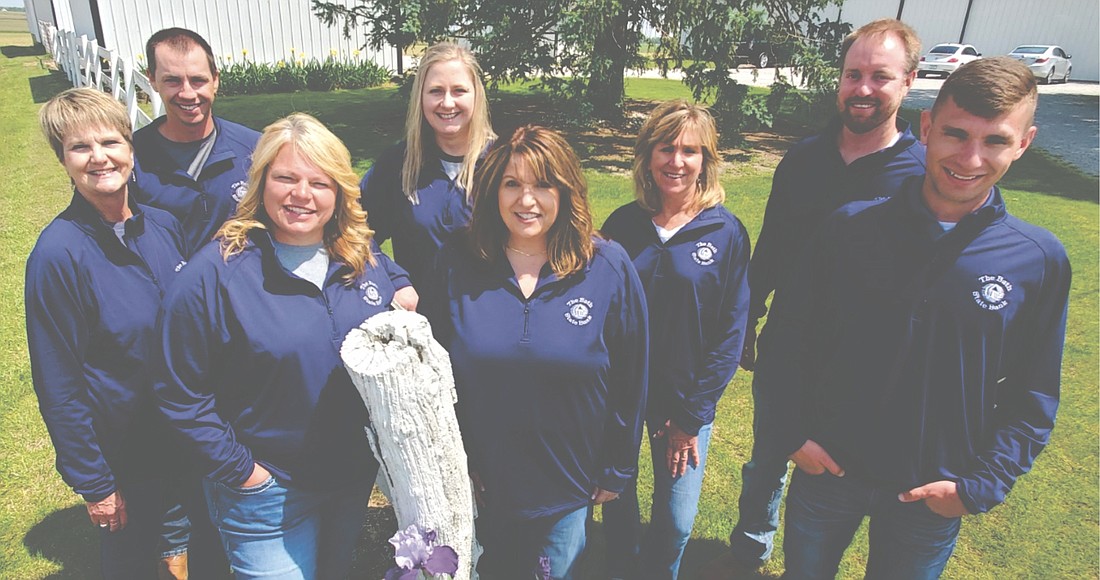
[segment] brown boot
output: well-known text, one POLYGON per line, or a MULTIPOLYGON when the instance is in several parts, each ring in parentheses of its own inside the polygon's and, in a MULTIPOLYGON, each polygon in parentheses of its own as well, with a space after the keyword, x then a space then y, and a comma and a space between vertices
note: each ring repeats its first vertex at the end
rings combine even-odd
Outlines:
POLYGON ((188 557, 186 552, 181 554, 164 558, 158 563, 158 580, 188 580, 188 557))

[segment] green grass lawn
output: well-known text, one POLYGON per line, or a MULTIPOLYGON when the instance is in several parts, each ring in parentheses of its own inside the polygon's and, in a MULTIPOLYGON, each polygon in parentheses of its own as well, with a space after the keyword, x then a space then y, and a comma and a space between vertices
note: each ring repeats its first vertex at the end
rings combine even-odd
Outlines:
MULTIPOLYGON (((1062 405, 1050 447, 1039 457, 1033 473, 1023 477, 1005 504, 987 515, 965 519, 957 550, 944 575, 948 578, 1096 578, 1100 576, 1098 514, 1098 325, 1098 261, 1100 225, 1097 201, 1098 180, 1070 170, 1043 155, 1028 152, 1005 180, 1009 211, 1055 232, 1065 243, 1075 270, 1065 355, 1062 405)), ((29 48, 29 35, 0 16, 0 104, 7 143, 0 151, 0 163, 8 177, 0 183, 0 299, 0 399, 5 403, 0 415, 0 578, 83 578, 96 576, 96 541, 82 504, 61 481, 53 467, 53 452, 40 417, 31 385, 23 318, 22 294, 25 259, 42 227, 67 204, 72 194, 64 174, 36 129, 36 113, 42 102, 66 86, 63 78, 40 67, 42 55, 29 48)), ((392 87, 351 91, 220 98, 215 109, 220 115, 258 129, 291 111, 306 111, 319 117, 347 142, 359 170, 365 170, 382 149, 400 138, 404 108, 392 87)), ((741 466, 751 449, 750 373, 736 375, 720 405, 699 515, 684 563, 684 578, 695 578, 694 570, 720 553, 736 518, 741 466)), ((726 175, 727 206, 743 220, 753 238, 758 234, 771 181, 769 162, 739 153, 726 175)), ((631 200, 631 184, 623 163, 592 163, 591 156, 600 144, 580 143, 598 225, 616 207, 631 200)), ((494 120, 513 125, 525 120, 546 123, 546 102, 523 87, 510 87, 493 97, 494 120)), ((675 81, 632 79, 627 82, 629 98, 662 99, 689 95, 685 86, 675 81)), ((845 560, 840 577, 859 578, 866 560, 866 535, 861 533, 845 560)), ((602 558, 602 539, 596 534, 584 578, 596 578, 602 558)), ((377 578, 388 562, 358 562, 356 577, 377 578)), ((775 578, 782 572, 782 553, 780 549, 761 575, 775 578)), ((611 135, 608 140, 629 144, 634 135, 611 135)), ((390 530, 369 535, 379 545, 390 530)), ((649 468, 645 467, 641 487, 645 495, 649 468)))

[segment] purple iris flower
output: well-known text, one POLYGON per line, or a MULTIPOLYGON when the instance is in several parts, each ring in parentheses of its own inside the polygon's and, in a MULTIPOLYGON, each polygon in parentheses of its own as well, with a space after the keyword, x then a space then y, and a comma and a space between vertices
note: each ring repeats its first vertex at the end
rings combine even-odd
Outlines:
POLYGON ((536 568, 535 575, 536 580, 552 580, 551 571, 551 566, 549 557, 543 555, 538 558, 538 567, 536 568))
POLYGON ((418 580, 422 571, 432 575, 439 574, 448 574, 453 578, 458 568, 458 555, 451 547, 444 545, 436 545, 437 535, 433 529, 422 529, 416 524, 412 524, 406 530, 398 532, 388 540, 395 548, 395 566, 386 573, 385 580, 418 580))

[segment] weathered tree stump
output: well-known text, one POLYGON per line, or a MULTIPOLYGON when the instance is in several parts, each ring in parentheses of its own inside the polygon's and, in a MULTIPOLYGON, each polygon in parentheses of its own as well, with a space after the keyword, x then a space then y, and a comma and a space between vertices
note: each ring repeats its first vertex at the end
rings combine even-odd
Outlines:
POLYGON ((476 561, 481 551, 474 535, 475 509, 465 453, 454 408, 457 397, 448 353, 434 340, 428 321, 415 312, 391 311, 373 316, 348 334, 341 349, 341 356, 370 413, 371 426, 367 429, 373 452, 381 465, 380 474, 388 483, 399 529, 405 529, 411 524, 436 530, 440 544, 452 546, 459 558, 458 580, 476 579, 476 561))

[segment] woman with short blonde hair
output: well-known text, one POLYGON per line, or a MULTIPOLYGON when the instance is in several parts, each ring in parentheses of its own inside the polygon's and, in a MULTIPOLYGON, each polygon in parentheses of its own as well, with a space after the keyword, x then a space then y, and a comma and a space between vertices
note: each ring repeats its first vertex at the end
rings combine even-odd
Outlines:
POLYGON ((44 228, 27 260, 25 283, 26 326, 33 383, 40 409, 56 453, 56 467, 65 482, 84 500, 89 519, 98 532, 101 571, 104 578, 155 578, 159 573, 186 576, 190 526, 181 514, 173 484, 180 474, 169 472, 179 452, 159 417, 151 387, 156 369, 155 328, 164 290, 173 282, 183 261, 184 239, 180 223, 166 212, 134 202, 129 186, 134 166, 131 128, 125 107, 111 96, 91 88, 73 88, 57 94, 41 108, 39 124, 74 188, 69 206, 44 228))

